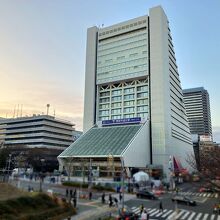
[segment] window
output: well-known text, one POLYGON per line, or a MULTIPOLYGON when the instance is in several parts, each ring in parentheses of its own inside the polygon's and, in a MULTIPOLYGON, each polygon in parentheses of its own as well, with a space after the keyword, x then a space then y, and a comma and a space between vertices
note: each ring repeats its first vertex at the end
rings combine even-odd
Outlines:
POLYGON ((141 98, 146 97, 148 96, 147 92, 142 92, 144 93, 139 93, 137 94, 137 98, 141 98))
POLYGON ((131 106, 135 104, 135 101, 131 100, 133 101, 126 101, 124 102, 124 106, 131 106))
POLYGON ((103 103, 111 101, 110 100, 110 98, 100 98, 100 103, 103 103))
POLYGON ((119 103, 112 103, 111 107, 113 108, 120 107, 121 107, 121 102, 117 102, 119 103))
POLYGON ((108 109, 109 108, 109 104, 100 104, 99 107, 101 109, 108 109))
POLYGON ((124 108, 124 113, 127 113, 134 112, 135 108, 134 110, 134 107, 126 107, 128 108, 124 108))
POLYGON ((110 112, 113 114, 120 114, 121 112, 121 108, 117 109, 114 109, 110 112))
POLYGON ((137 116, 143 118, 147 118, 147 113, 138 113, 137 116))
POLYGON ((124 91, 125 94, 132 93, 134 93, 134 87, 130 88, 125 88, 124 91))
POLYGON ((112 93, 112 95, 121 95, 122 91, 123 90, 113 90, 112 93))
POLYGON ((114 119, 121 119, 121 115, 115 115, 110 118, 114 119))
POLYGON ((102 116, 103 116, 109 115, 109 110, 101 110, 100 112, 99 110, 99 115, 102 116))
POLYGON ((124 100, 134 99, 134 94, 129 94, 131 95, 124 95, 124 100))
POLYGON ((141 100, 137 100, 137 105, 147 104, 147 99, 139 99, 141 100))
POLYGON ((136 108, 138 109, 137 110, 138 112, 143 111, 147 111, 147 106, 140 106, 136 108))
POLYGON ((119 101, 121 101, 122 97, 120 96, 114 96, 116 97, 112 97, 112 102, 119 101))
POLYGON ((135 117, 135 114, 124 114, 124 118, 131 118, 135 117))
POLYGON ((140 91, 147 91, 148 90, 148 86, 146 85, 144 86, 138 86, 137 89, 138 93, 140 91))
POLYGON ((109 96, 110 94, 110 92, 100 92, 100 97, 109 96))

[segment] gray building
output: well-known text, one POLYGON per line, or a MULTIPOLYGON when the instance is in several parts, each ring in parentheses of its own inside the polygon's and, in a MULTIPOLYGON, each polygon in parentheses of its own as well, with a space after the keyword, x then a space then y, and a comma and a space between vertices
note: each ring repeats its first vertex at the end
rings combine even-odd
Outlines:
POLYGON ((182 162, 184 167, 187 167, 185 160, 187 154, 192 151, 192 143, 187 118, 183 101, 183 97, 169 23, 167 17, 162 8, 159 6, 150 9, 149 14, 107 27, 102 28, 94 27, 89 28, 87 32, 87 39, 85 85, 84 110, 83 130, 84 134, 58 157, 59 161, 62 165, 68 164, 71 158, 75 163, 76 168, 80 166, 81 160, 93 160, 93 165, 104 175, 109 173, 109 169, 112 169, 112 173, 118 173, 120 175, 121 164, 122 160, 126 168, 144 168, 151 164, 160 167, 168 174, 169 172, 169 161, 171 156, 176 157, 182 162))
POLYGON ((60 149, 65 149, 73 142, 73 138, 74 124, 63 120, 56 119, 55 117, 47 115, 34 115, 31 117, 23 117, 7 119, 0 119, 0 143, 3 142, 5 146, 16 146, 20 145, 25 146, 31 148, 35 148, 35 147, 39 148, 60 149))
POLYGON ((195 88, 187 89, 183 90, 183 94, 186 111, 187 116, 188 118, 190 129, 191 134, 198 134, 199 136, 204 135, 211 136, 212 138, 212 130, 211 119, 210 106, 209 95, 207 91, 202 87, 197 87, 199 88, 195 88))

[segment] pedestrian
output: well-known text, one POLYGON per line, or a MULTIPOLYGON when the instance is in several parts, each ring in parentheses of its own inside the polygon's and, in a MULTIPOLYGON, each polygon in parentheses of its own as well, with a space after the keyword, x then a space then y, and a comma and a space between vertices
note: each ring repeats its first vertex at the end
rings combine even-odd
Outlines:
POLYGON ((29 184, 28 186, 28 192, 32 191, 31 190, 31 188, 29 184))
POLYGON ((213 208, 213 213, 216 214, 218 213, 218 205, 216 203, 213 208))
POLYGON ((73 193, 73 197, 77 197, 77 193, 76 188, 73 193))
POLYGON ((76 208, 77 202, 77 198, 75 197, 73 197, 73 204, 74 208, 76 208))
POLYGON ((90 190, 89 195, 89 200, 93 199, 92 198, 92 192, 90 190))
POLYGON ((144 210, 141 215, 141 220, 147 220, 148 216, 147 217, 147 213, 145 209, 144 210))
POLYGON ((68 187, 66 190, 66 196, 68 199, 69 192, 68 187))
POLYGON ((122 193, 120 191, 119 196, 119 200, 121 204, 122 198, 122 193))
POLYGON ((160 201, 159 206, 159 211, 162 212, 163 212, 163 206, 162 201, 160 201))
POLYGON ((112 207, 113 203, 112 201, 112 197, 110 193, 109 196, 109 207, 112 207))
POLYGON ((103 193, 102 196, 102 204, 106 203, 105 202, 105 193, 103 193))
POLYGON ((115 196, 114 198, 114 202, 116 207, 118 207, 118 200, 115 196))
POLYGON ((141 204, 140 209, 140 216, 144 210, 144 206, 145 205, 141 204))
POLYGON ((70 198, 72 198, 73 194, 73 190, 71 188, 69 192, 70 192, 70 198))
POLYGON ((155 182, 152 182, 150 183, 151 187, 151 191, 153 189, 154 183, 155 182))

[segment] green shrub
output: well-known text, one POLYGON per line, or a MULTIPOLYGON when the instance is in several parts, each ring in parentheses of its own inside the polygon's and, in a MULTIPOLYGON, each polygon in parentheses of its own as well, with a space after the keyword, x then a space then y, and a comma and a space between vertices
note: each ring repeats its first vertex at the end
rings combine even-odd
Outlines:
POLYGON ((76 187, 80 188, 80 187, 84 188, 88 188, 88 183, 73 182, 69 182, 71 181, 67 182, 63 182, 64 187, 65 186, 76 187))

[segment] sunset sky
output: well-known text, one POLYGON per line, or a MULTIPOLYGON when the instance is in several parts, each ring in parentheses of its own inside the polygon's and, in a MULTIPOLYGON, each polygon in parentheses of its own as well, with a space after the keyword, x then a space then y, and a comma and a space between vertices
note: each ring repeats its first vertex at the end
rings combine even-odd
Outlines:
MULTIPOLYGON (((82 130, 85 57, 86 39, 87 28, 93 26, 107 26, 143 15, 148 14, 149 8, 159 5, 163 7, 169 19, 181 81, 182 88, 203 87, 208 90, 210 97, 212 121, 215 142, 220 142, 220 56, 220 0, 207 1, 189 0, 179 1, 165 0, 161 1, 153 0, 73 0, 19 0, 0 0, 0 117, 13 117, 15 108, 23 109, 22 115, 28 115, 46 113, 46 104, 50 102, 50 115, 55 113, 57 117, 69 120, 75 123, 77 129, 82 130)), ((16 111, 16 115, 21 113, 16 111)))

